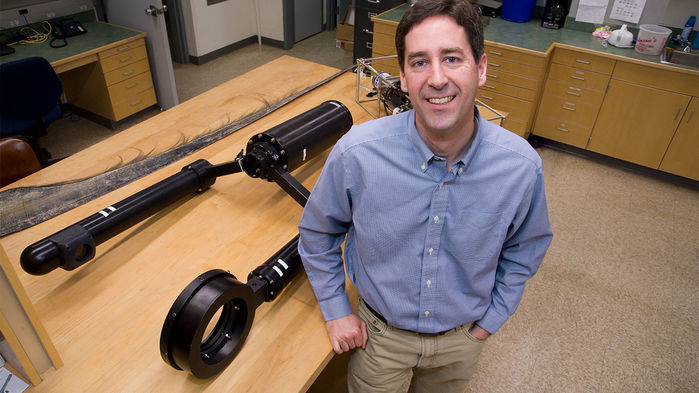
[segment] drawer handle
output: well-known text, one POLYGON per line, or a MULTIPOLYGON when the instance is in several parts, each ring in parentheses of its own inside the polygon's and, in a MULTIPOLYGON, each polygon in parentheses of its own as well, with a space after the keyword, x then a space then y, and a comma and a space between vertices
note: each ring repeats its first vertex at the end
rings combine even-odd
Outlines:
POLYGON ((117 49, 118 52, 122 52, 126 50, 130 49, 130 45, 128 45, 117 49))
POLYGON ((129 104, 131 106, 135 106, 139 105, 142 101, 142 99, 138 99, 138 100, 134 102, 129 104))
POLYGON ((481 97, 489 100, 495 100, 493 99, 495 98, 491 97, 485 95, 481 95, 481 97))
POLYGON ((378 4, 380 3, 380 0, 365 0, 369 3, 378 4))
POLYGON ((498 76, 490 74, 486 74, 487 76, 488 77, 496 79, 498 78, 498 76))
POLYGON ((566 91, 567 94, 572 95, 578 97, 582 96, 581 95, 581 94, 569 91, 566 91))
POLYGON ((683 107, 681 105, 677 112, 675 117, 674 117, 673 121, 676 121, 677 120, 679 116, 682 111, 683 107))
POLYGON ((366 46, 368 49, 372 49, 373 45, 373 43, 372 42, 368 42, 367 41, 366 46))
POLYGON ((581 88, 578 88, 573 86, 569 86, 569 89, 576 91, 579 91, 577 92, 581 91, 581 88))
POLYGON ((556 129, 563 132, 569 132, 569 130, 564 128, 562 128, 558 126, 557 125, 556 129))
POLYGON ((492 63, 488 63, 489 66, 499 67, 501 66, 500 64, 492 63))
POLYGON ((575 105, 575 103, 567 102, 567 101, 563 104, 571 107, 574 107, 575 105))
POLYGON ((686 122, 688 124, 689 124, 692 118, 695 111, 695 110, 693 107, 688 118, 686 122))
POLYGON ((375 34, 372 32, 374 31, 369 31, 371 30, 364 28, 366 29, 361 30, 364 32, 371 35, 375 34))
POLYGON ((576 111, 576 109, 575 108, 565 107, 567 106, 563 106, 560 108, 571 111, 576 111))
POLYGON ((492 50, 490 50, 489 53, 499 56, 502 56, 503 54, 503 53, 492 50))
POLYGON ((573 75, 569 76, 574 79, 581 80, 581 81, 585 81, 585 78, 573 75))
POLYGON ((133 74, 135 71, 135 69, 132 69, 132 70, 122 73, 123 76, 127 76, 133 74))
POLYGON ((368 18, 372 18, 378 15, 378 14, 373 12, 369 12, 367 13, 368 17, 368 18))
POLYGON ((485 84, 482 86, 490 89, 496 89, 496 87, 494 86, 489 85, 485 84))
POLYGON ((585 64, 587 65, 592 64, 590 63, 592 62, 579 59, 574 60, 579 63, 585 64))
POLYGON ((137 81, 136 83, 133 83, 127 86, 126 85, 126 89, 130 89, 137 86, 138 85, 137 81))
POLYGON ((127 62, 133 59, 133 57, 131 56, 130 56, 120 59, 121 64, 122 63, 127 62))

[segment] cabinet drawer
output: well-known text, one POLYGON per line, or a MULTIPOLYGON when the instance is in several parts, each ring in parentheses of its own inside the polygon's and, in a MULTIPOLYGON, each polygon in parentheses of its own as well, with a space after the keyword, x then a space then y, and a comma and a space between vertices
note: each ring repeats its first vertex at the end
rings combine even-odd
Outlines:
POLYGON ((695 96, 699 96, 699 74, 695 75, 649 67, 636 64, 619 61, 616 66, 612 78, 624 81, 684 94, 695 96))
POLYGON ((485 44, 485 52, 489 63, 492 61, 498 62, 501 60, 505 60, 517 63, 541 68, 545 66, 545 58, 527 54, 520 52, 511 50, 488 44, 485 44))
POLYGON ((541 102, 542 113, 546 116, 574 122, 586 127, 593 127, 599 110, 599 106, 595 106, 582 102, 577 102, 573 100, 568 100, 561 97, 549 95, 544 95, 541 102))
POLYGON ((486 95, 488 91, 492 92, 496 92, 507 95, 513 97, 522 99, 528 101, 533 101, 536 99, 536 95, 535 91, 504 83, 500 82, 495 79, 491 79, 486 81, 486 83, 478 89, 486 95))
POLYGON ((101 66, 104 73, 109 72, 121 67, 134 63, 143 59, 147 58, 146 46, 138 46, 138 47, 131 49, 125 51, 117 55, 102 59, 100 61, 101 66))
POLYGON ((553 55, 553 63, 557 63, 574 67, 589 71, 592 71, 609 75, 611 74, 615 64, 615 60, 600 56, 566 49, 556 48, 553 55))
POLYGON ((532 134, 540 136, 583 149, 585 149, 592 131, 592 128, 550 117, 538 115, 532 134))
POLYGON ((149 70, 149 64, 147 58, 142 60, 128 65, 124 67, 119 68, 109 72, 105 73, 104 76, 107 86, 120 82, 149 70))
POLYGON ((527 135, 526 134, 527 131, 526 122, 524 121, 514 119, 508 115, 505 119, 502 126, 506 129, 526 139, 527 135))
POLYGON ((543 68, 529 66, 516 63, 502 59, 498 59, 494 62, 492 59, 488 59, 487 67, 488 71, 493 70, 515 74, 527 77, 536 79, 540 78, 542 74, 543 68))
POLYGON ((528 122, 533 108, 533 103, 531 102, 511 97, 501 94, 489 91, 485 92, 479 90, 477 94, 477 98, 486 104, 496 109, 500 109, 503 111, 508 113, 508 118, 525 122, 528 122))
POLYGON ((604 97, 604 91, 585 88, 577 87, 569 83, 553 79, 548 79, 544 92, 544 96, 553 96, 564 97, 570 100, 573 100, 577 102, 583 102, 598 107, 601 105, 604 97))
POLYGON ((611 76, 607 75, 588 71, 586 71, 572 67, 553 63, 551 66, 549 72, 548 79, 554 79, 568 83, 575 87, 593 89, 601 91, 605 91, 611 76))
POLYGON ((109 95, 112 102, 119 102, 125 100, 134 95, 143 91, 153 88, 152 78, 150 72, 145 72, 143 73, 108 87, 109 95))
POLYGON ((395 46, 387 41, 384 37, 387 36, 380 34, 375 34, 374 36, 372 50, 379 56, 395 55, 396 51, 395 46))
POLYGON ((103 51, 98 54, 100 60, 105 59, 112 56, 121 54, 126 51, 145 45, 144 39, 138 39, 117 47, 103 51))
POLYGON ((356 6, 359 7, 370 8, 374 8, 378 10, 387 10, 405 2, 400 0, 356 0, 356 6))
POLYGON ((374 21, 374 33, 383 34, 387 35, 391 37, 392 42, 395 42, 395 37, 397 28, 397 24, 390 24, 383 21, 374 21))
POLYGON ((538 80, 525 77, 518 75, 508 73, 489 67, 487 70, 487 81, 497 81, 508 84, 528 89, 535 90, 538 88, 538 80))
MULTIPOLYGON (((374 61, 372 63, 372 67, 380 72, 386 72, 393 76, 399 76, 400 72, 399 66, 396 58, 392 58, 390 59, 386 59, 374 61)), ((373 52, 371 57, 376 57, 385 56, 373 52)))
POLYGON ((116 122, 130 115, 140 111, 156 103, 156 98, 154 90, 152 88, 135 95, 121 102, 114 103, 113 107, 116 120, 116 122))

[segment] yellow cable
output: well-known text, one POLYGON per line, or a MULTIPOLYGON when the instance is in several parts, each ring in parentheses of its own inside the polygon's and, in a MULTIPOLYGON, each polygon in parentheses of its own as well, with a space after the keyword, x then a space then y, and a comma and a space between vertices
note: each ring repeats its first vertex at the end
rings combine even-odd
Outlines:
POLYGON ((43 28, 47 31, 46 33, 40 32, 29 26, 25 26, 21 27, 18 31, 23 34, 27 35, 27 38, 25 40, 21 40, 17 43, 26 44, 40 44, 46 42, 51 34, 52 29, 52 25, 46 21, 42 21, 41 24, 43 28))

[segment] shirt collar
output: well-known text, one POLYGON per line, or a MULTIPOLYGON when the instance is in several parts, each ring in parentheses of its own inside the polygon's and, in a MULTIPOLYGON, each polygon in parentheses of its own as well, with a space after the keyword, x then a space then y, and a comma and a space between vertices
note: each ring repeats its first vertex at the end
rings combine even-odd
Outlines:
MULTIPOLYGON (((428 147, 417 131, 415 120, 415 111, 414 109, 409 112, 408 120, 409 138, 416 152, 418 159, 418 164, 421 170, 425 172, 435 156, 435 155, 428 147)), ((474 136, 471 141, 470 147, 466 151, 462 157, 456 163, 460 169, 468 166, 475 155, 482 138, 480 129, 481 117, 478 109, 474 104, 474 136)))

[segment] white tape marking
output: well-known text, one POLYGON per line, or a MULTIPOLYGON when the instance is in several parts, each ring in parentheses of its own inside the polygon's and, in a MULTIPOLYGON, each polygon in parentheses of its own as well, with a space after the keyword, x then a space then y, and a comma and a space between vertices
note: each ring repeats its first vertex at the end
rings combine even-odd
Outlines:
POLYGON ((98 212, 104 216, 104 217, 108 217, 109 213, 108 213, 103 210, 98 212))
POLYGON ((273 266, 273 269, 278 273, 280 277, 283 277, 283 273, 277 266, 273 266))
POLYGON ((278 261, 277 262, 284 267, 284 269, 288 270, 289 267, 288 266, 282 259, 278 259, 278 261))
POLYGON ((302 161, 305 161, 306 160, 307 152, 306 148, 304 148, 303 151, 303 156, 302 161))

